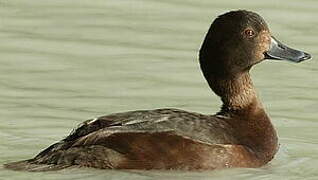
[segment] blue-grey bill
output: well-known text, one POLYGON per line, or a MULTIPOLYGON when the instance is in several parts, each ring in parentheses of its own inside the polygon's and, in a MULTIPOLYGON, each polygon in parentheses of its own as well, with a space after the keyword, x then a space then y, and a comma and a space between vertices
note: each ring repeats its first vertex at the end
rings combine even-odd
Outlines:
POLYGON ((305 60, 311 59, 311 55, 305 52, 293 49, 283 44, 273 37, 271 37, 271 43, 269 51, 265 52, 265 59, 272 59, 283 60, 287 60, 298 63, 305 60))

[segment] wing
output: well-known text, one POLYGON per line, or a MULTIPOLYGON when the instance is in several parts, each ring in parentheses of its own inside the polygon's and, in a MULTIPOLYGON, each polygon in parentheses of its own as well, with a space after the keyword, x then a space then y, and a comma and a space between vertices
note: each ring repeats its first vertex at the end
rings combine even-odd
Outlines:
POLYGON ((92 132, 96 131, 100 129, 111 127, 118 126, 122 127, 129 126, 131 127, 135 125, 139 126, 142 125, 152 124, 161 121, 169 119, 168 117, 173 111, 177 111, 174 109, 159 109, 155 110, 148 110, 130 111, 122 113, 117 113, 99 117, 94 119, 92 119, 85 121, 72 131, 70 135, 63 140, 66 141, 73 141, 92 132))
POLYGON ((189 112, 177 109, 157 109, 155 110, 131 111, 130 112, 118 113, 100 117, 92 120, 85 121, 67 137, 63 140, 66 142, 71 142, 76 140, 93 132, 103 129, 115 128, 119 131, 121 130, 125 131, 129 130, 134 131, 145 131, 150 130, 154 131, 158 130, 171 131, 175 131, 179 134, 210 143, 227 144, 231 142, 237 142, 232 136, 228 136, 228 134, 232 134, 233 130, 224 117, 220 117, 207 115, 203 115, 198 113, 189 112))
POLYGON ((211 150, 222 150, 224 144, 235 144, 236 140, 232 136, 228 136, 226 132, 230 132, 231 128, 224 120, 215 116, 210 116, 174 109, 158 109, 147 111, 135 111, 113 114, 105 116, 92 120, 85 121, 67 137, 61 141, 52 145, 37 155, 31 162, 42 164, 60 164, 64 166, 65 164, 86 166, 104 168, 128 168, 137 165, 144 169, 151 168, 156 168, 163 164, 168 169, 170 165, 177 167, 175 161, 194 161, 207 151, 211 154, 211 150), (192 156, 186 158, 190 153, 192 156))

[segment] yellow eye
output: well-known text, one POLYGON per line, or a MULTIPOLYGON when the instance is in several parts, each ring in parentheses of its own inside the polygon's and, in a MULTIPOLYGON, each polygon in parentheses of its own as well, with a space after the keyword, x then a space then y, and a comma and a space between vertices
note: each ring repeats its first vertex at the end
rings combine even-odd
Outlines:
POLYGON ((252 37, 256 34, 255 33, 254 31, 250 29, 246 29, 244 32, 247 37, 252 37))

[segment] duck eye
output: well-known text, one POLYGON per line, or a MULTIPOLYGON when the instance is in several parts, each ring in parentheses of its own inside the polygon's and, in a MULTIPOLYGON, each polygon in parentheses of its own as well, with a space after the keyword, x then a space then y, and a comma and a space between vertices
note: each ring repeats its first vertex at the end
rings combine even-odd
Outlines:
POLYGON ((246 29, 244 32, 247 37, 252 37, 256 34, 255 33, 254 31, 250 29, 246 29))

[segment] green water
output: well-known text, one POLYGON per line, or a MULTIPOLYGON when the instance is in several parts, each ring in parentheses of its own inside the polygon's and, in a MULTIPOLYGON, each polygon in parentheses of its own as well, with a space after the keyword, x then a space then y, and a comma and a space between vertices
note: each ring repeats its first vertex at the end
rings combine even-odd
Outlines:
POLYGON ((256 169, 235 169, 206 172, 115 171, 88 169, 70 169, 54 172, 33 173, 25 172, 15 172, 0 168, 0 179, 117 179, 174 179, 203 179, 258 179, 318 179, 318 92, 318 64, 315 58, 318 54, 318 24, 318 1, 310 0, 269 0, 265 1, 239 0, 230 1, 222 0, 94 0, 44 0, 38 1, 16 0, 1 0, 0 5, 0 132, 0 164, 32 157, 42 149, 66 136, 77 124, 87 119, 108 113, 139 109, 150 109, 164 107, 172 107, 205 113, 212 113, 217 111, 220 105, 219 99, 210 91, 202 76, 198 66, 197 55, 202 40, 211 22, 217 15, 233 9, 246 9, 256 11, 266 19, 274 35, 283 42, 293 47, 305 50, 314 56, 313 60, 298 64, 274 61, 260 64, 252 70, 253 79, 260 96, 278 131, 281 145, 279 153, 271 163, 264 167, 256 169))

